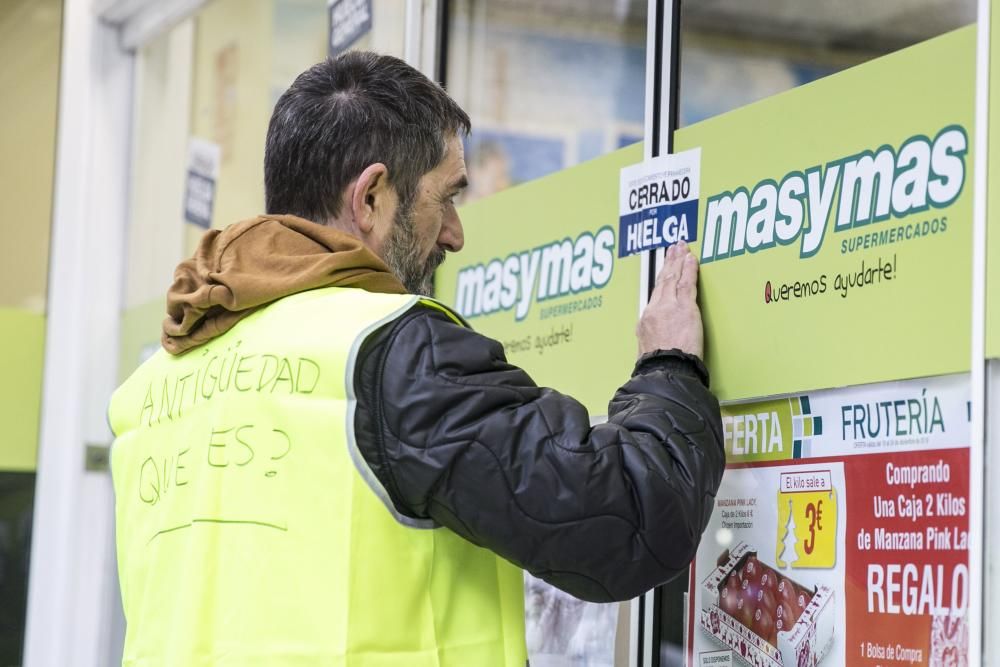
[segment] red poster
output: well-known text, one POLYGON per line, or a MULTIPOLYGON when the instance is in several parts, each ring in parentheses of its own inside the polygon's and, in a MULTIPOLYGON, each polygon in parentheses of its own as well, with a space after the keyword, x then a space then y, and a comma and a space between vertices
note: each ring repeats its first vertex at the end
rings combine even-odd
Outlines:
POLYGON ((748 665, 770 667, 829 665, 893 666, 898 665, 968 666, 969 542, 968 376, 949 376, 810 393, 723 407, 728 468, 716 498, 716 507, 691 570, 687 653, 690 666, 748 665))
POLYGON ((968 542, 969 449, 954 449, 845 458, 845 476, 848 483, 845 587, 848 648, 854 651, 849 664, 882 665, 900 662, 941 666, 962 664, 968 641, 966 613, 969 597, 968 542))

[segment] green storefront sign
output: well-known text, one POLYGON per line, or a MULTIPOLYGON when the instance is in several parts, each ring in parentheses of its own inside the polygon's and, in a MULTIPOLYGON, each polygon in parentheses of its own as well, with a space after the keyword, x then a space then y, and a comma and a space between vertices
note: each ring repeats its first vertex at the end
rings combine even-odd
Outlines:
POLYGON ((641 146, 633 146, 548 177, 511 189, 461 209, 466 239, 465 251, 448 259, 436 276, 437 297, 458 309, 477 330, 502 342, 509 360, 527 370, 538 384, 552 387, 578 398, 592 415, 603 415, 616 388, 628 379, 638 352, 634 333, 638 315, 640 258, 618 258, 616 237, 619 169, 642 159, 641 146))
POLYGON ((705 314, 707 359, 720 399, 731 400, 967 370, 969 364, 975 27, 971 26, 677 132, 676 150, 702 147, 700 221, 697 251, 702 262, 701 296, 705 314))
MULTIPOLYGON (((701 147, 698 239, 692 246, 702 262, 700 297, 706 321, 706 353, 715 392, 725 401, 965 371, 969 363, 974 136, 975 26, 968 27, 676 132, 676 151, 701 147)), ((636 353, 633 332, 638 310, 639 259, 617 259, 615 233, 618 169, 641 160, 636 146, 465 207, 466 250, 446 264, 438 275, 439 297, 459 308, 477 329, 504 342, 510 360, 528 369, 539 382, 579 396, 593 414, 603 414, 610 394, 625 378, 636 353)))

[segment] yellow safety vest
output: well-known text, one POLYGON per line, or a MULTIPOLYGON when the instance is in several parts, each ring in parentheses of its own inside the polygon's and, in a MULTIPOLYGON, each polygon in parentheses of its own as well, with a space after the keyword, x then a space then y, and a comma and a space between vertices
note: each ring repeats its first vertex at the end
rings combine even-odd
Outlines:
POLYGON ((399 515, 359 453, 354 438, 354 366, 358 349, 369 334, 416 304, 416 296, 372 294, 359 289, 326 288, 289 296, 244 319, 225 335, 175 358, 160 349, 114 393, 108 415, 117 438, 112 451, 120 580, 127 625, 123 664, 133 666, 525 667, 523 576, 515 566, 447 530, 399 515))

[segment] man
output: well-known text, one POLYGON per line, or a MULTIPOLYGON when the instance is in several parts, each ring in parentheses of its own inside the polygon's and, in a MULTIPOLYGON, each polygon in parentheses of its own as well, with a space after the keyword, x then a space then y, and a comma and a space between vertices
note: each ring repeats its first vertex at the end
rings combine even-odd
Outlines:
POLYGON ((265 165, 267 215, 206 234, 194 257, 179 265, 169 296, 161 349, 114 394, 110 411, 121 583, 128 626, 125 665, 338 665, 354 667, 524 667, 522 568, 584 600, 628 600, 687 568, 712 509, 724 462, 718 404, 708 391, 696 294, 696 262, 686 248, 672 248, 638 328, 639 363, 609 405, 608 423, 591 428, 586 410, 570 396, 536 386, 524 372, 506 362, 501 345, 474 332, 451 310, 428 299, 434 270, 448 253, 462 250, 463 233, 453 200, 466 184, 462 140, 470 119, 441 89, 401 61, 368 53, 350 53, 305 71, 277 103, 268 132, 265 165))

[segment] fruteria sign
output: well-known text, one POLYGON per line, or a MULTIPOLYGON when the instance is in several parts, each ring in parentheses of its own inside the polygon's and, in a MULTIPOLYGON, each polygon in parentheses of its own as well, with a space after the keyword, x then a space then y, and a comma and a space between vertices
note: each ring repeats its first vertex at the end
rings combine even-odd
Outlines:
POLYGON ((460 209, 465 232, 465 249, 445 262, 436 275, 436 296, 462 314, 475 329, 503 343, 508 360, 526 370, 539 385, 553 387, 580 400, 592 415, 604 415, 615 390, 629 378, 637 356, 635 330, 638 314, 639 259, 618 257, 618 186, 621 167, 641 160, 641 146, 633 146, 476 202, 460 209))
POLYGON ((975 26, 971 26, 677 132, 674 140, 679 150, 701 147, 700 211, 695 250, 702 264, 701 296, 705 314, 707 360, 719 398, 733 400, 813 389, 964 371, 969 366, 971 254, 975 26))

